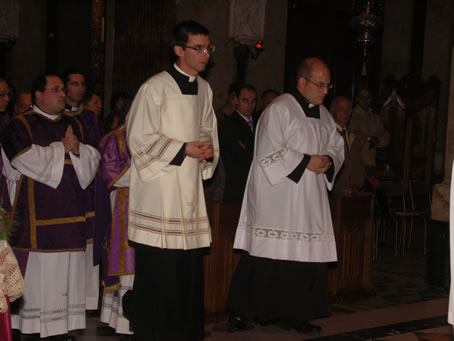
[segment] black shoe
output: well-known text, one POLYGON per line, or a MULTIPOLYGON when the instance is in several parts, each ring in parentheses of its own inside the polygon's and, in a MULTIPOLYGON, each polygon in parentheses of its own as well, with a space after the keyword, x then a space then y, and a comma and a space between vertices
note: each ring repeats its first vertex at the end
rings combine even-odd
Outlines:
POLYGON ((27 341, 38 341, 42 339, 40 339, 40 335, 39 333, 35 333, 33 334, 22 334, 22 340, 27 341))
POLYGON ((319 325, 314 325, 306 321, 286 320, 282 320, 280 324, 280 327, 285 330, 294 330, 297 332, 301 334, 310 335, 318 335, 321 333, 322 329, 319 325))
POLYGON ((128 321, 131 321, 132 301, 133 299, 133 292, 130 290, 129 290, 123 295, 122 299, 122 303, 123 315, 128 321))
POLYGON ((254 326, 246 321, 246 320, 238 316, 230 314, 229 316, 228 323, 228 331, 232 333, 235 332, 239 332, 249 330, 254 328, 254 326))
POLYGON ((12 329, 12 341, 20 341, 21 339, 21 335, 20 330, 16 329, 12 329))
POLYGON ((262 326, 266 326, 275 324, 279 324, 280 320, 276 318, 272 319, 255 318, 255 323, 256 323, 262 326))

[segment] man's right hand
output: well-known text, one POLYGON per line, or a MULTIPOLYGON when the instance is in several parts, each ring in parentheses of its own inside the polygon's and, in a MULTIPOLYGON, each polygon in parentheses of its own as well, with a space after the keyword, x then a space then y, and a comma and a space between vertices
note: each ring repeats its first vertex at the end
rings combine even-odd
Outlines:
POLYGON ((195 158, 200 162, 204 160, 213 156, 213 148, 211 142, 193 141, 191 142, 187 142, 186 145, 186 149, 185 151, 186 155, 195 158))
POLYGON ((325 155, 311 155, 311 158, 307 166, 308 169, 313 172, 317 174, 321 174, 326 172, 330 166, 330 162, 329 158, 325 155))

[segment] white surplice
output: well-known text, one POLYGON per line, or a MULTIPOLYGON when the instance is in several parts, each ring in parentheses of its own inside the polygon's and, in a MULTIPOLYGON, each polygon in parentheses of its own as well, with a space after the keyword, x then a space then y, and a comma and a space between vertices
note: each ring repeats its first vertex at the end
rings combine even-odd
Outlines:
POLYGON ((330 156, 333 162, 334 173, 340 169, 344 159, 343 139, 337 132, 334 120, 324 106, 320 105, 320 119, 307 117, 297 100, 291 94, 284 94, 274 101, 262 115, 257 125, 254 156, 248 179, 234 244, 234 248, 248 251, 250 255, 274 259, 307 262, 329 262, 337 260, 335 242, 327 191, 333 188, 335 175, 330 182, 325 174, 317 174, 306 168, 298 184, 286 177, 293 172, 303 159, 304 154, 309 155, 317 154, 330 156))
POLYGON ((211 235, 201 179, 208 179, 213 175, 219 155, 216 118, 212 106, 212 92, 207 82, 200 77, 197 77, 198 93, 193 95, 183 94, 174 78, 167 72, 162 72, 147 80, 140 88, 132 104, 126 119, 128 146, 131 156, 131 178, 129 198, 129 219, 128 232, 130 241, 161 248, 190 250, 209 246, 211 242, 211 235), (186 141, 208 141, 212 143, 214 151, 213 162, 202 161, 186 156, 181 165, 170 164, 186 141))

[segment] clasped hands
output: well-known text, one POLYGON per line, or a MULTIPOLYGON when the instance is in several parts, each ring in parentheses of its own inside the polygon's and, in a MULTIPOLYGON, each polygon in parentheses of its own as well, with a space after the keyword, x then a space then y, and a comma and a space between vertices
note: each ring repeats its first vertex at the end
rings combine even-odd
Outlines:
POLYGON ((79 142, 77 137, 73 132, 72 127, 73 126, 69 125, 66 130, 65 135, 61 140, 64 146, 65 153, 70 152, 77 155, 79 154, 79 142))
POLYGON ((213 147, 211 143, 206 141, 193 141, 191 142, 187 142, 186 145, 185 153, 189 156, 195 158, 200 162, 207 159, 212 158, 214 155, 213 147))
POLYGON ((329 157, 325 155, 318 155, 314 154, 313 156, 312 154, 309 162, 307 166, 308 169, 317 174, 324 174, 331 166, 331 162, 329 157))

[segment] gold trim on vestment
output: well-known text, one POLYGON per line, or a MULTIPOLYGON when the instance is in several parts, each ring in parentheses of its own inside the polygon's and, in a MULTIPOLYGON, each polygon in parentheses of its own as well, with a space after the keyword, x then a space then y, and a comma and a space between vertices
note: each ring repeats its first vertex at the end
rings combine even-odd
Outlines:
MULTIPOLYGON (((15 117, 23 123, 27 130, 30 138, 31 140, 32 145, 33 143, 33 137, 32 133, 31 128, 28 122, 24 117, 26 115, 22 114, 20 115, 15 117)), ((31 113, 33 113, 32 111, 31 113)))
POLYGON ((30 178, 28 178, 28 195, 29 213, 30 235, 30 241, 31 249, 36 249, 37 247, 37 243, 36 224, 35 226, 36 218, 35 206, 34 195, 34 181, 30 178))
POLYGON ((103 279, 101 283, 104 288, 104 292, 111 293, 115 291, 116 291, 121 288, 121 284, 120 283, 107 287, 105 286, 105 282, 103 279))
POLYGON ((85 214, 85 218, 91 218, 95 217, 95 211, 90 211, 92 212, 88 212, 85 214))
POLYGON ((115 234, 113 230, 113 228, 116 224, 115 204, 116 204, 119 194, 118 190, 117 192, 116 190, 115 195, 114 204, 114 208, 112 212, 112 216, 111 231, 111 238, 109 242, 110 243, 108 247, 108 265, 107 263, 108 271, 106 272, 109 272, 110 266, 111 263, 112 265, 112 245, 114 240, 115 234))
POLYGON ((49 219, 35 220, 36 227, 37 226, 53 225, 74 223, 85 222, 86 220, 85 216, 74 216, 76 217, 56 218, 49 219))
MULTIPOLYGON (((120 252, 120 260, 125 260, 125 236, 127 227, 126 224, 127 210, 126 205, 126 201, 128 197, 129 193, 129 188, 120 188, 116 190, 119 194, 120 216, 120 238, 119 242, 120 252)), ((124 261, 119 261, 119 271, 124 271, 124 261)))
POLYGON ((134 275, 135 273, 135 271, 121 272, 109 272, 108 270, 108 275, 111 276, 119 276, 130 275, 134 275))
POLYGON ((65 165, 72 165, 73 164, 71 159, 65 159, 64 162, 65 165))
POLYGON ((116 182, 124 175, 129 168, 129 167, 127 164, 126 167, 120 172, 118 176, 113 179, 107 186, 108 189, 111 189, 116 182))
POLYGON ((71 117, 73 117, 81 114, 84 108, 83 104, 82 106, 81 104, 78 109, 74 111, 72 110, 65 109, 64 111, 64 115, 71 117))
POLYGON ((127 151, 125 142, 123 136, 122 132, 127 128, 123 125, 121 128, 116 131, 118 139, 117 140, 120 150, 126 155, 127 155, 127 151))
POLYGON ((81 135, 81 141, 78 142, 82 142, 86 141, 84 139, 84 131, 83 126, 80 122, 76 117, 72 117, 75 121, 79 128, 81 135))
POLYGON ((18 157, 19 156, 25 153, 31 149, 31 146, 30 146, 28 147, 27 147, 23 150, 19 152, 13 157, 11 161, 18 157))

